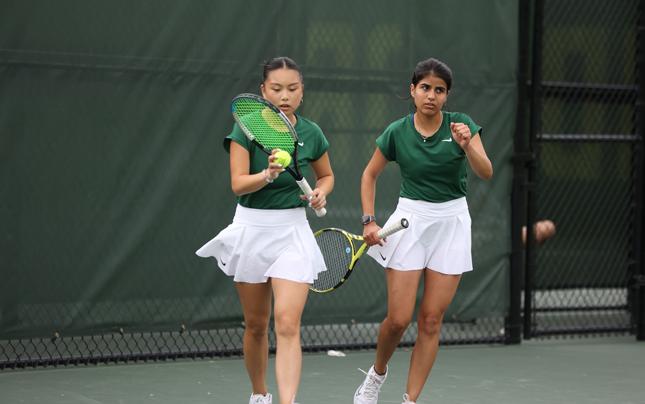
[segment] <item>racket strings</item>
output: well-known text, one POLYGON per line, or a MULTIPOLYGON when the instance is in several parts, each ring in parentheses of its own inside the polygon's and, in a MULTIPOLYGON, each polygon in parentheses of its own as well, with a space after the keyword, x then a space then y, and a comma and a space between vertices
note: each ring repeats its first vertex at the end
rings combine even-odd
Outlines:
POLYGON ((256 139, 261 145, 270 150, 277 148, 284 150, 290 153, 294 152, 294 139, 288 126, 280 115, 270 108, 258 100, 247 98, 239 98, 234 100, 232 110, 237 119, 238 124, 245 127, 256 139))
POLYGON ((322 291, 331 289, 340 283, 346 275, 351 263, 353 254, 351 241, 341 232, 337 230, 326 230, 316 235, 316 240, 324 258, 327 270, 318 274, 318 278, 313 282, 313 288, 322 291))

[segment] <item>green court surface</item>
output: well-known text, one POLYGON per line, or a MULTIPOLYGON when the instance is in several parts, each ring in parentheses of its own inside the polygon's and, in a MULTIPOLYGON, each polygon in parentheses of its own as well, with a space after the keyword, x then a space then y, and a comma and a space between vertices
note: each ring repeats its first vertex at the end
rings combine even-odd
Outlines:
MULTIPOLYGON (((636 341, 632 336, 606 338, 568 339, 545 341, 530 341, 514 346, 447 346, 441 348, 436 364, 419 404, 442 403, 513 404, 522 403, 566 403, 645 404, 645 343, 636 341)), ((18 370, 0 371, 0 404, 26 403, 72 404, 143 403, 203 404, 210 403, 248 403, 249 387, 242 359, 195 360, 18 370)), ((374 356, 374 351, 350 351, 343 357, 332 357, 322 354, 304 354, 304 366, 300 390, 297 400, 300 404, 351 403, 354 390, 364 377, 356 368, 368 369, 374 356)), ((390 373, 381 393, 379 403, 400 403, 404 389, 410 349, 403 349, 396 352, 390 364, 390 373)), ((270 391, 276 392, 272 357, 268 381, 270 391)))

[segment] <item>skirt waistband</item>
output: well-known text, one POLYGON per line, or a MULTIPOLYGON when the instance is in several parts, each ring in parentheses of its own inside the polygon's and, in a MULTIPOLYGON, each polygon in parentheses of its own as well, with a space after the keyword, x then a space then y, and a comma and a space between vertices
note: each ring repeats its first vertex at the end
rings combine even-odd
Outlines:
POLYGON ((408 212, 427 217, 445 217, 468 213, 468 208, 467 201, 465 197, 460 198, 449 201, 439 203, 410 199, 400 197, 398 203, 397 210, 408 212))
POLYGON ((304 207, 285 209, 257 209, 244 207, 238 204, 236 210, 233 220, 233 223, 255 226, 274 227, 294 225, 307 223, 306 211, 304 207))

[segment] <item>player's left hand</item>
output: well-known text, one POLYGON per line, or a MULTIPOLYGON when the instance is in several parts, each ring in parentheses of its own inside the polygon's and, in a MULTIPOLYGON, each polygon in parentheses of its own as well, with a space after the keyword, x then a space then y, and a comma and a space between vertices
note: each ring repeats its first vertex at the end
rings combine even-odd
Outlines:
POLYGON ((467 124, 461 123, 453 122, 450 124, 450 128, 454 141, 458 143, 460 147, 465 151, 469 146, 472 136, 470 129, 467 124))
POLYGON ((303 200, 308 200, 311 207, 316 210, 320 210, 326 206, 326 195, 323 191, 317 188, 312 191, 314 192, 310 200, 304 195, 299 196, 303 200))

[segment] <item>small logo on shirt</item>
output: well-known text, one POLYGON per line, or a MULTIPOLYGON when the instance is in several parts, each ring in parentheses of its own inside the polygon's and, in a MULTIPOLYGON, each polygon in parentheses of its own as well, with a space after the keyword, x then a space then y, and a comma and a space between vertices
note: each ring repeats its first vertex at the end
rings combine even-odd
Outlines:
POLYGON ((385 261, 386 259, 386 257, 382 255, 383 254, 379 252, 379 256, 380 254, 381 259, 385 261))
POLYGON ((446 142, 451 142, 454 140, 451 138, 447 138, 449 139, 444 139, 441 141, 446 142))
POLYGON ((300 141, 298 143, 299 146, 303 147, 304 146, 304 142, 300 141))
POLYGON ((220 260, 220 261, 220 262, 222 266, 226 266, 228 264, 221 259, 220 260))

